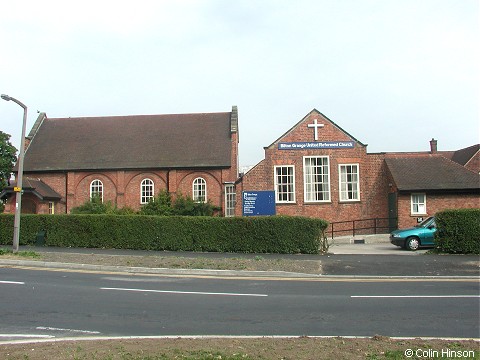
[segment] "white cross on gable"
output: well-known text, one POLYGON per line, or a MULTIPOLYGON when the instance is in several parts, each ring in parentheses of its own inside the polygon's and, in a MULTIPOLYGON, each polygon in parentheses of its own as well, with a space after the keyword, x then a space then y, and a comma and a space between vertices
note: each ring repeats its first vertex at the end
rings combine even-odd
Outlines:
POLYGON ((310 128, 314 128, 314 140, 317 141, 318 141, 318 128, 320 128, 324 127, 324 124, 319 124, 317 123, 317 119, 314 119, 314 123, 312 124, 310 124, 306 125, 310 128))

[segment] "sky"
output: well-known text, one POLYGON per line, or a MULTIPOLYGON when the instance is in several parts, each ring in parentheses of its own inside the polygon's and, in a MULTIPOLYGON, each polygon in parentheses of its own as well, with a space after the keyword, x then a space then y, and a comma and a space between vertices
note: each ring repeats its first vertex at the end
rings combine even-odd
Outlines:
MULTIPOLYGON (((205 0, 163 1, 86 0, 78 1, 50 0, 0 1, 0 92, 18 99, 28 107, 27 135, 41 110, 50 118, 63 117, 219 112, 230 112, 233 104, 238 106, 240 139, 239 150, 241 166, 254 165, 265 157, 263 147, 269 145, 315 108, 368 147, 368 153, 399 151, 429 151, 429 139, 438 139, 438 150, 457 150, 479 143, 480 57, 479 0, 205 0)), ((11 143, 19 149, 23 111, 16 103, 0 101, 0 130, 11 135, 11 143)))

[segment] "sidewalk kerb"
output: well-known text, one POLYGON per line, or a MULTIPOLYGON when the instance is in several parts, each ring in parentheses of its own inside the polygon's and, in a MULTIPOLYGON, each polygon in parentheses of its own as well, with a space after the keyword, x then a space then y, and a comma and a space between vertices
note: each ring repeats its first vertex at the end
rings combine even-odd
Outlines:
POLYGON ((0 261, 0 266, 24 267, 75 270, 79 270, 105 272, 113 272, 135 274, 163 275, 168 276, 198 276, 252 278, 289 278, 293 279, 318 280, 322 279, 329 280, 345 280, 349 279, 360 280, 398 280, 403 279, 416 280, 473 280, 480 281, 480 276, 432 275, 427 276, 409 275, 333 275, 300 273, 280 271, 256 271, 234 270, 194 269, 146 268, 148 267, 135 267, 103 265, 51 262, 28 260, 11 260, 5 259, 0 261))

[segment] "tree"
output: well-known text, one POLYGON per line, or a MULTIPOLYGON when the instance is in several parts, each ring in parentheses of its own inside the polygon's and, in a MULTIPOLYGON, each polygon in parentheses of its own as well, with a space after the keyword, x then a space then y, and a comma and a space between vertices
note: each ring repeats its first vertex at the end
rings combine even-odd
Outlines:
POLYGON ((9 179, 14 165, 17 160, 16 154, 17 150, 9 141, 11 136, 7 134, 0 131, 0 191, 7 185, 9 179))
MULTIPOLYGON (((16 154, 17 150, 10 142, 10 135, 0 131, 0 191, 7 185, 11 175, 12 171, 14 165, 17 160, 16 154)), ((3 210, 3 204, 0 200, 0 212, 4 211, 3 210)))

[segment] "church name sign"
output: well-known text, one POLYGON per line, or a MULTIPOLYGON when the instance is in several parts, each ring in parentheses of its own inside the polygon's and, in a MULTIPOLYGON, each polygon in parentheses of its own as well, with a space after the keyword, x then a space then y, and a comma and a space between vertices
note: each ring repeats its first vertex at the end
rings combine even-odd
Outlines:
POLYGON ((355 144, 354 141, 327 141, 323 142, 287 142, 278 144, 278 150, 293 150, 314 149, 337 149, 354 148, 355 144))

